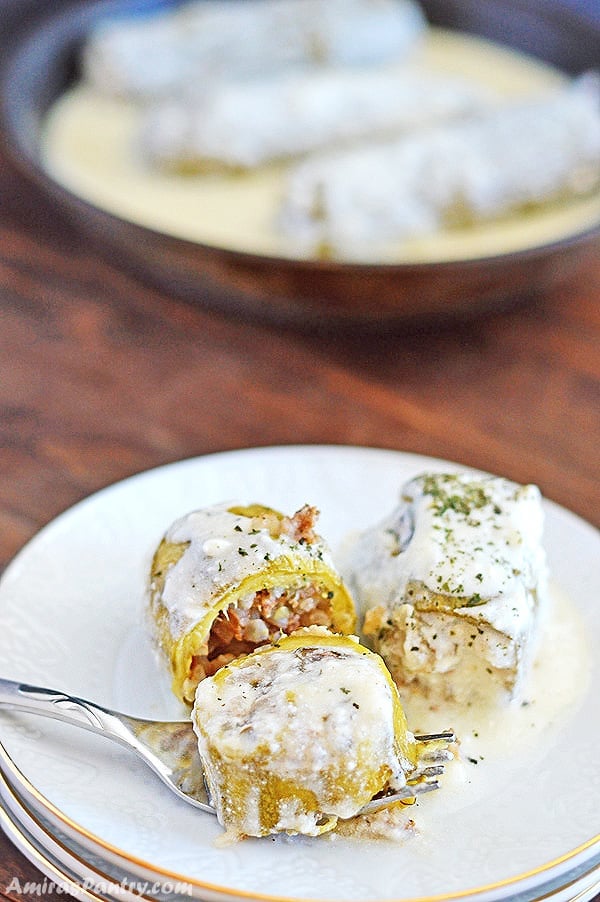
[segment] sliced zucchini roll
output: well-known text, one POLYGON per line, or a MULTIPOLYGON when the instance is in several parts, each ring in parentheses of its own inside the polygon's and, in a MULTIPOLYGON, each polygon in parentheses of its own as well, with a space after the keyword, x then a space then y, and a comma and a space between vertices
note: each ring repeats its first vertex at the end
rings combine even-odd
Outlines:
POLYGON ((409 731, 396 688, 381 658, 359 644, 357 638, 336 636, 319 627, 301 630, 228 665, 198 686, 192 718, 209 792, 219 820, 231 839, 280 833, 318 835, 333 829, 339 819, 351 818, 379 792, 406 786, 407 778, 416 767, 420 746, 409 731))
POLYGON ((363 630, 387 664, 398 686, 424 694, 434 702, 456 699, 460 704, 520 697, 533 654, 545 592, 546 566, 542 543, 543 514, 539 489, 533 485, 521 486, 504 479, 481 475, 430 473, 414 479, 403 488, 399 507, 385 521, 361 534, 350 548, 347 577, 364 616, 363 630))
POLYGON ((223 504, 196 511, 178 520, 170 527, 155 553, 151 566, 149 600, 151 619, 158 644, 166 656, 172 672, 174 694, 188 703, 192 703, 197 683, 237 657, 303 626, 320 625, 341 633, 351 633, 356 623, 353 602, 334 567, 328 548, 314 528, 318 513, 314 507, 305 506, 290 518, 262 505, 230 506, 223 504))

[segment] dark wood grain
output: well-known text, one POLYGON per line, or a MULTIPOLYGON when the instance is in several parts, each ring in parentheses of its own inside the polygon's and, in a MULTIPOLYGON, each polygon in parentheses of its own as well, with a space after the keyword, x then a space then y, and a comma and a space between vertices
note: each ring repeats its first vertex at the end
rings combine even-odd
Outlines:
MULTIPOLYGON (((466 323, 377 336, 300 333, 221 317, 203 307, 148 288, 112 264, 42 195, 35 191, 0 153, 0 568, 33 534, 59 512, 95 490, 145 468, 197 454, 256 445, 315 442, 372 445, 440 456, 503 474, 519 481, 536 480, 546 495, 600 526, 600 261, 597 247, 549 293, 509 312, 466 323)), ((35 869, 0 834, 0 898, 24 899, 5 890, 12 878, 37 880, 35 869)), ((0 31, 7 37, 21 24, 15 10, 34 6, 0 2, 0 31)))
MULTIPOLYGON (((127 268, 156 288, 195 302, 200 292, 206 306, 225 313, 313 330, 334 325, 364 334, 365 330, 381 333, 399 325, 412 327, 415 321, 456 319, 513 306, 517 302, 559 287, 563 278, 581 269, 598 249, 600 226, 593 222, 586 235, 570 235, 552 244, 485 259, 380 266, 331 260, 276 259, 205 245, 166 236, 100 210, 68 192, 47 175, 40 161, 43 126, 48 109, 77 75, 82 41, 102 16, 107 16, 106 0, 73 0, 37 13, 37 19, 4 64, 0 89, 5 133, 14 163, 68 211, 85 234, 114 260, 121 259, 127 268)), ((544 0, 493 0, 483 5, 475 0, 422 0, 428 19, 437 26, 465 31, 501 42, 575 74, 600 66, 600 29, 593 18, 583 20, 544 0)), ((138 0, 109 0, 109 9, 127 14, 140 5, 138 0)))

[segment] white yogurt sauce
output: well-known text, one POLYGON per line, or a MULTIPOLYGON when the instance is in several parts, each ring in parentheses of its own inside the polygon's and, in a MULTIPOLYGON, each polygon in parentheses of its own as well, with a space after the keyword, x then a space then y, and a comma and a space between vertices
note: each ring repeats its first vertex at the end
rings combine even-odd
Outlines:
MULTIPOLYGON (((202 681, 198 687, 193 716, 203 762, 210 784, 217 789, 220 783, 219 764, 213 763, 212 748, 223 761, 239 761, 242 769, 256 758, 256 766, 300 787, 310 788, 325 807, 324 812, 344 818, 351 817, 369 798, 358 776, 354 792, 332 801, 332 787, 352 776, 353 771, 365 769, 365 755, 369 772, 377 773, 383 765, 389 766, 393 782, 400 786, 405 784, 404 772, 409 764, 400 759, 396 750, 392 688, 376 659, 342 646, 311 646, 307 639, 307 646, 294 651, 270 649, 258 652, 229 669, 225 677, 202 681), (265 744, 270 751, 268 765, 263 757, 265 744)), ((305 830, 301 801, 292 810, 280 812, 280 829, 305 830)), ((254 836, 261 829, 257 819, 243 828, 254 836)), ((248 819, 253 808, 258 819, 257 806, 249 799, 246 807, 248 819)))
POLYGON ((534 613, 530 592, 539 591, 543 596, 546 574, 545 556, 541 545, 543 522, 540 491, 535 485, 524 486, 496 477, 475 477, 470 474, 428 474, 414 480, 403 488, 400 507, 382 523, 362 534, 350 549, 348 568, 363 611, 380 604, 390 609, 409 600, 406 589, 410 583, 421 583, 429 592, 466 601, 467 607, 457 607, 455 613, 483 621, 508 636, 518 636, 529 629, 529 622, 534 613))
POLYGON ((185 634, 213 608, 216 597, 229 588, 240 585, 245 578, 261 572, 279 559, 292 557, 296 561, 314 564, 315 560, 322 561, 324 566, 334 567, 326 546, 321 542, 301 543, 284 534, 274 539, 266 528, 257 528, 251 518, 232 513, 228 509, 231 505, 221 504, 191 513, 176 521, 166 533, 166 540, 173 543, 189 543, 181 558, 167 573, 161 598, 169 613, 169 623, 172 636, 176 639, 185 634))
POLYGON ((265 742, 279 761, 277 772, 281 777, 292 778, 310 772, 315 778, 335 760, 348 756, 347 767, 355 766, 354 753, 361 740, 368 736, 378 744, 383 759, 398 768, 395 758, 391 690, 383 673, 370 657, 340 648, 318 647, 291 653, 272 649, 249 658, 239 666, 233 667, 225 680, 202 682, 197 690, 196 711, 207 734, 218 742, 222 753, 228 757, 253 755, 265 742))

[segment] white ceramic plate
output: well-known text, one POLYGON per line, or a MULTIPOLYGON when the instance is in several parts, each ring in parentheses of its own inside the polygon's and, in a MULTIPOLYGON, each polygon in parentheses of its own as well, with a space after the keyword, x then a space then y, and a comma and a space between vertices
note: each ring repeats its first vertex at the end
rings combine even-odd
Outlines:
MULTIPOLYGON (((579 871, 588 873, 600 860, 600 766, 592 751, 600 739, 595 703, 600 685, 600 662, 590 658, 589 669, 573 700, 530 744, 526 753, 481 763, 467 783, 424 799, 414 815, 422 834, 400 844, 332 839, 287 839, 249 841, 226 848, 214 848, 219 829, 214 819, 180 803, 133 756, 99 738, 58 723, 1 712, 0 736, 19 769, 86 848, 129 864, 130 869, 192 882, 199 897, 344 900, 411 899, 440 895, 491 900, 517 896, 530 900, 569 882, 579 871)), ((321 508, 321 531, 335 547, 348 530, 374 522, 390 509, 402 481, 424 469, 444 469, 450 465, 416 456, 368 449, 333 447, 290 447, 233 452, 178 463, 137 476, 91 497, 52 522, 17 557, 0 582, 0 656, 3 676, 62 689, 132 713, 158 718, 179 717, 182 713, 147 642, 141 615, 145 575, 151 553, 167 525, 186 510, 225 499, 258 500, 289 511, 310 500, 321 508)), ((596 615, 600 584, 600 539, 594 529, 566 511, 547 502, 546 544, 555 583, 574 603, 573 617, 581 618, 590 648, 600 642, 600 623, 596 615)))
POLYGON ((47 885, 51 882, 70 894, 87 902, 116 898, 117 894, 122 902, 142 902, 145 898, 142 893, 131 891, 131 879, 119 872, 108 873, 104 870, 98 870, 88 862, 85 855, 77 852, 66 844, 63 837, 57 836, 46 828, 43 821, 27 809, 6 778, 0 774, 0 825, 6 834, 27 858, 48 878, 47 885))
MULTIPOLYGON (((57 837, 46 819, 32 812, 14 790, 8 777, 0 773, 0 826, 16 846, 55 884, 68 888, 68 892, 85 902, 96 902, 107 899, 122 902, 138 902, 155 897, 145 895, 154 889, 153 882, 114 867, 101 860, 88 861, 89 855, 77 842, 69 841, 60 831, 57 837)), ((568 876, 563 875, 556 890, 547 892, 547 887, 540 886, 534 898, 548 902, 588 902, 600 892, 600 880, 597 867, 590 870, 586 867, 580 875, 577 868, 568 876)), ((186 895, 163 892, 163 898, 172 901, 185 899, 186 895)), ((168 886, 165 880, 161 887, 168 886)))

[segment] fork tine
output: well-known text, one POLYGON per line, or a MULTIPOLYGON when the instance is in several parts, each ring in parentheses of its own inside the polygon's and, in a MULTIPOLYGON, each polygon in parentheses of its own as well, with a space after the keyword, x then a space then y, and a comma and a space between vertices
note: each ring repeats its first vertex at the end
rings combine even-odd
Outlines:
POLYGON ((417 796, 441 788, 437 778, 444 773, 444 764, 454 758, 453 754, 446 747, 456 741, 456 737, 453 731, 448 730, 438 733, 418 734, 414 736, 416 742, 422 745, 431 747, 420 754, 419 759, 420 766, 409 776, 407 784, 400 789, 373 799, 362 808, 359 814, 372 813, 402 800, 413 799, 417 796))
POLYGON ((360 810, 359 814, 372 813, 393 804, 398 801, 415 798, 417 796, 440 788, 440 783, 434 779, 432 780, 425 780, 412 786, 406 786, 396 792, 373 799, 369 802, 360 810))
POLYGON ((433 776, 438 776, 444 773, 444 765, 437 765, 435 766, 428 766, 415 770, 408 778, 408 783, 411 784, 420 780, 421 778, 433 776))
POLYGON ((435 764, 440 764, 452 760, 454 756, 447 747, 456 741, 456 737, 453 731, 449 730, 444 732, 425 734, 416 734, 414 738, 417 743, 422 747, 419 751, 419 757, 420 761, 435 764))
POLYGON ((433 751, 420 755, 420 761, 435 763, 445 763, 454 759, 454 755, 449 750, 443 749, 433 751))
POLYGON ((423 734, 415 735, 414 737, 417 742, 422 743, 439 742, 452 743, 456 741, 456 734, 450 730, 437 733, 423 734))

